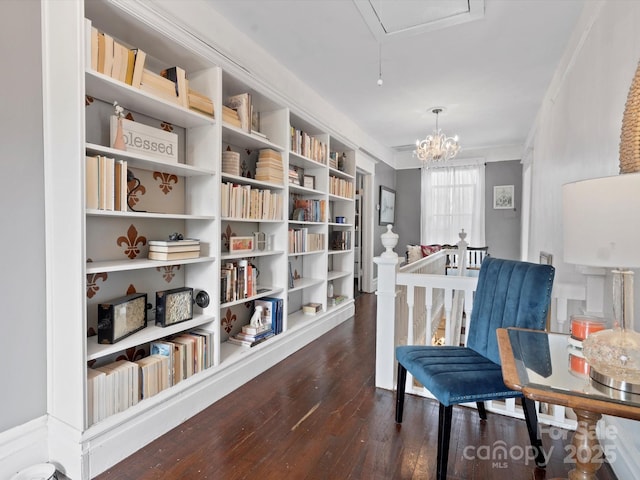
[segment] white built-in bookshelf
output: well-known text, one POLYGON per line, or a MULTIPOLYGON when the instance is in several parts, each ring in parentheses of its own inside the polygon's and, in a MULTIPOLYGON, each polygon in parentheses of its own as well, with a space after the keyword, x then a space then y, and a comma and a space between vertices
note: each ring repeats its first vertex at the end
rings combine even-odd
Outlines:
POLYGON ((45 142, 47 201, 48 305, 51 460, 71 479, 90 479, 353 315, 353 285, 355 202, 355 147, 285 101, 275 90, 268 90, 255 79, 215 63, 216 53, 154 10, 151 4, 95 0, 83 2, 50 2, 43 12, 46 49, 45 142), (206 367, 173 385, 98 420, 92 412, 94 396, 87 372, 120 359, 133 362, 149 355, 151 342, 167 340, 198 328, 213 332, 206 367), (212 99, 215 113, 212 117, 92 70, 88 60, 89 30, 86 21, 128 47, 145 50, 150 70, 179 66, 185 70, 190 87, 212 99), (144 190, 135 183, 135 207, 112 210, 86 207, 86 156, 106 156, 126 163, 144 190), (177 162, 111 147, 109 121, 115 100, 133 120, 176 133, 179 152, 177 162), (98 305, 132 293, 147 293, 147 326, 111 344, 97 343, 98 305), (282 333, 252 348, 232 344, 226 340, 249 322, 255 300, 268 298, 281 299, 284 313, 282 333), (164 327, 154 324, 155 292, 184 287, 209 293, 207 306, 193 305, 193 318, 164 327), (272 217, 222 212, 222 193, 232 186, 282 199, 281 209, 272 217), (199 258, 157 261, 147 259, 149 241, 165 239, 174 232, 201 240, 199 258), (256 272, 254 288, 243 297, 226 298, 222 291, 224 269, 246 261, 256 272), (254 132, 223 121, 223 105, 230 96, 249 93, 256 120, 254 132), (256 163, 262 150, 282 160, 282 180, 256 180, 256 163), (228 246, 234 237, 253 237, 256 232, 264 234, 265 244, 248 251, 235 251, 228 246), (222 153, 229 150, 240 153, 241 172, 223 172, 222 153), (311 219, 298 217, 300 205, 314 205, 311 219), (315 316, 302 313, 304 304, 322 304, 315 316), (289 170, 299 172, 299 181, 290 183, 289 170), (294 248, 291 237, 305 238, 294 248), (327 298, 330 288, 337 299, 327 298))

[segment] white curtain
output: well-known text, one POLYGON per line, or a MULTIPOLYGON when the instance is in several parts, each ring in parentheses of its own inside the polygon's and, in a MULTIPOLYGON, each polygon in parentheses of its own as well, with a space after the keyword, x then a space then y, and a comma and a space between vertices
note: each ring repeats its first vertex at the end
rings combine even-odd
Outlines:
POLYGON ((466 240, 470 246, 478 247, 485 246, 484 163, 480 162, 473 165, 452 165, 434 168, 422 168, 421 209, 421 244, 456 244, 459 240, 459 233, 463 228, 467 234, 466 240))

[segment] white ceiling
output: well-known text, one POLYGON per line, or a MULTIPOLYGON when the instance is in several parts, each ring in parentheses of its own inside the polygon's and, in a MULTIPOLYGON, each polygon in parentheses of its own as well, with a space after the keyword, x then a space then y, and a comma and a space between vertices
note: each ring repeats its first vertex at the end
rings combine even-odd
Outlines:
POLYGON ((365 132, 385 146, 401 150, 433 130, 436 118, 429 107, 442 106, 446 109, 440 116, 439 125, 447 135, 458 134, 463 149, 524 144, 542 100, 586 0, 209 0, 213 8, 239 28, 326 100, 348 116, 365 132), (377 86, 380 50, 383 85, 377 86), (441 10, 450 5, 454 12, 441 10))

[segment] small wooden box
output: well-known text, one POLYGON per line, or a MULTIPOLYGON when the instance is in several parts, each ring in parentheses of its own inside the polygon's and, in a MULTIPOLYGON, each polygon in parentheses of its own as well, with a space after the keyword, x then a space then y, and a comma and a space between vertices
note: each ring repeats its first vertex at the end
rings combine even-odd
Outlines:
POLYGON ((117 298, 107 303, 102 303, 98 305, 98 343, 103 344, 113 344, 126 337, 146 327, 147 323, 146 311, 147 309, 147 293, 137 293, 117 298))
POLYGON ((193 319, 193 288, 184 287, 161 291, 156 292, 156 325, 164 327, 188 320, 193 319))

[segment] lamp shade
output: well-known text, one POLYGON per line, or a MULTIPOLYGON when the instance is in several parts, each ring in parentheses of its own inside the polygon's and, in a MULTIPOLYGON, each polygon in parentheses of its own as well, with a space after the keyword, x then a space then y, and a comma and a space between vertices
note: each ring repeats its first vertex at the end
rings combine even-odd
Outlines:
POLYGON ((640 173, 635 173, 592 179, 563 185, 563 210, 564 260, 568 263, 598 267, 633 268, 640 268, 640 173))

